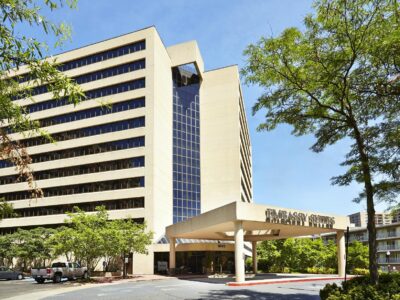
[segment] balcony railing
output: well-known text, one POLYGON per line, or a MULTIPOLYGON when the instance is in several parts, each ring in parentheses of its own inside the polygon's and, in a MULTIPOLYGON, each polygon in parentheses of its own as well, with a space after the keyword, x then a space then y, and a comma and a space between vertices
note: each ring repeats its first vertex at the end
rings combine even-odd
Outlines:
POLYGON ((394 258, 394 257, 387 259, 386 257, 382 257, 378 259, 378 263, 383 264, 389 264, 396 263, 400 263, 400 258, 394 258))
POLYGON ((377 239, 381 239, 390 238, 400 237, 400 233, 394 232, 390 232, 388 233, 378 233, 377 235, 377 239))
POLYGON ((400 250, 400 245, 380 245, 377 250, 380 251, 395 250, 400 250))
POLYGON ((360 242, 368 241, 368 236, 350 236, 349 242, 359 241, 360 242))

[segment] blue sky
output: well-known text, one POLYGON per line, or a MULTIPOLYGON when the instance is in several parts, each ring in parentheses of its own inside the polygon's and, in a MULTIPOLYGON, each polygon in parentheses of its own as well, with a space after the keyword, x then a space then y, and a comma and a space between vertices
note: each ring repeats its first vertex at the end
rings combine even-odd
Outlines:
MULTIPOLYGON (((154 1, 132 0, 80 0, 77 10, 59 12, 51 17, 56 21, 65 21, 73 27, 72 41, 63 46, 63 51, 68 50, 150 26, 155 25, 166 46, 190 40, 197 40, 207 69, 212 69, 234 64, 243 66, 245 62, 243 51, 248 44, 256 42, 261 36, 276 35, 289 26, 303 27, 302 21, 305 15, 312 11, 312 1, 304 0, 161 0, 154 1)), ((259 87, 243 85, 244 98, 248 116, 253 154, 254 196, 255 202, 293 208, 343 214, 347 214, 365 209, 365 204, 353 204, 352 200, 358 193, 361 187, 354 185, 346 187, 331 186, 330 178, 343 172, 339 165, 348 149, 344 142, 329 148, 324 153, 316 154, 308 150, 314 140, 312 136, 298 137, 291 136, 289 126, 282 126, 271 132, 256 132, 256 127, 263 119, 262 112, 252 117, 251 108, 263 90, 259 87)))

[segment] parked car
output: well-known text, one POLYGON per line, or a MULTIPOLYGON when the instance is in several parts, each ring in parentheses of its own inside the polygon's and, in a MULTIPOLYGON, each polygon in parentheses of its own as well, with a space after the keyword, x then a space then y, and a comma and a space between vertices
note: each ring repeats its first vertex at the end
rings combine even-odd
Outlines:
POLYGON ((5 279, 10 280, 14 279, 15 280, 20 280, 24 278, 23 273, 19 271, 13 270, 3 266, 0 266, 0 279, 5 279))
POLYGON ((84 278, 84 279, 88 278, 88 272, 86 267, 81 267, 78 263, 66 262, 54 262, 51 267, 45 268, 32 268, 31 271, 32 278, 38 283, 43 283, 47 280, 53 280, 54 283, 60 283, 63 278, 68 278, 68 280, 72 280, 78 278, 84 278))

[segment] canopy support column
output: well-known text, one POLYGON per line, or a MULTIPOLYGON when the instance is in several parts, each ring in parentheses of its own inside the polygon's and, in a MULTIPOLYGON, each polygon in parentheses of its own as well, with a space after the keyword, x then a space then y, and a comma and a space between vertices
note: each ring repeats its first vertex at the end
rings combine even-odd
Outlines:
POLYGON ((257 258, 257 241, 253 241, 252 244, 252 255, 253 269, 253 273, 256 274, 257 274, 258 269, 257 258))
POLYGON ((236 221, 235 224, 235 235, 234 233, 235 239, 235 274, 236 276, 235 281, 238 282, 244 282, 245 280, 244 251, 243 253, 244 247, 244 234, 243 230, 242 221, 236 221))
POLYGON ((176 267, 176 252, 175 248, 176 238, 169 238, 170 242, 169 262, 169 264, 170 272, 173 274, 176 267))
POLYGON ((344 277, 345 275, 345 238, 344 231, 337 231, 336 241, 337 245, 337 249, 338 269, 338 273, 339 277, 344 277))

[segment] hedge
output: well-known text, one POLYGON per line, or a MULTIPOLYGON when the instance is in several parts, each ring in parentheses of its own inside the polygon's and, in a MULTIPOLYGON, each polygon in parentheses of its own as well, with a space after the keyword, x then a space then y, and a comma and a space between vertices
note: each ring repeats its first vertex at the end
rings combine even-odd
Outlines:
POLYGON ((379 278, 379 282, 377 286, 370 285, 370 280, 369 276, 362 276, 351 279, 345 282, 343 282, 342 287, 335 284, 327 284, 320 292, 321 300, 393 300, 400 300, 400 273, 393 273, 389 274, 382 274, 379 278))

